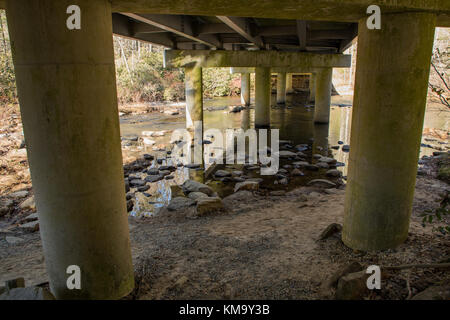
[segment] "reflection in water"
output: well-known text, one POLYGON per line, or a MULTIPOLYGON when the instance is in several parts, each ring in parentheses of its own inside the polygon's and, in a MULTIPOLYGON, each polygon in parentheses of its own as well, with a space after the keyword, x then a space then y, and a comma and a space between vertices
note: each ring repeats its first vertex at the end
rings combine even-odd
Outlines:
MULTIPOLYGON (((312 148, 312 154, 318 153, 325 156, 331 156, 346 165, 338 168, 346 177, 349 152, 342 151, 342 145, 350 145, 351 110, 351 97, 333 96, 329 125, 314 125, 313 120, 314 109, 306 104, 307 94, 289 95, 286 105, 282 107, 273 105, 271 109, 271 129, 279 129, 279 140, 289 140, 293 146, 300 144, 309 144, 312 148)), ((254 106, 237 113, 230 113, 228 106, 239 105, 240 101, 239 97, 210 99, 204 101, 204 131, 213 128, 221 130, 225 139, 225 129, 240 128, 246 130, 254 127, 254 106)), ((180 185, 188 178, 201 182, 205 181, 204 171, 179 167, 172 174, 173 180, 162 180, 150 184, 150 188, 147 192, 150 196, 143 196, 142 193, 136 196, 137 204, 132 214, 139 215, 148 215, 156 209, 168 203, 172 197, 171 186, 180 185)), ((142 131, 149 130, 172 130, 185 127, 185 117, 183 113, 177 116, 167 116, 160 114, 148 114, 122 117, 121 122, 122 136, 131 135, 140 136, 142 131)), ((425 127, 448 129, 448 118, 427 110, 425 121, 425 127)), ((140 142, 136 149, 127 152, 137 154, 150 153, 154 154, 154 145, 148 146, 140 142)), ((169 150, 170 143, 170 133, 162 137, 150 138, 156 141, 156 145, 160 145, 169 150)), ((156 153, 162 165, 178 165, 164 152, 156 153)), ((430 154, 433 150, 421 147, 421 154, 430 154)), ((155 160, 152 166, 158 166, 155 160)), ((143 178, 147 175, 142 172, 143 178)))

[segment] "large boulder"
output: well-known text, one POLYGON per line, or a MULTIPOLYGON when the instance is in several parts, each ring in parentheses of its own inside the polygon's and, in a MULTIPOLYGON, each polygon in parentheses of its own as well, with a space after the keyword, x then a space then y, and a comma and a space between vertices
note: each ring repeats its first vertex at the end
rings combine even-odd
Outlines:
POLYGON ((198 216, 202 216, 213 212, 219 211, 223 209, 223 205, 222 200, 218 197, 210 197, 204 198, 206 197, 202 197, 197 199, 197 205, 196 207, 198 216))
POLYGON ((192 180, 186 180, 182 185, 183 192, 187 195, 192 192, 200 192, 204 193, 209 196, 212 196, 214 193, 213 189, 212 189, 208 186, 199 182, 192 180))
POLYGON ((450 285, 444 285, 442 286, 433 286, 428 288, 412 297, 412 300, 450 300, 450 285))
POLYGON ((188 197, 193 200, 196 201, 200 199, 201 198, 208 198, 208 195, 204 194, 206 193, 198 192, 192 192, 188 194, 188 197))
POLYGON ((193 206, 195 203, 195 201, 191 199, 184 197, 175 197, 177 198, 172 198, 167 208, 170 211, 174 211, 187 208, 188 207, 193 206))

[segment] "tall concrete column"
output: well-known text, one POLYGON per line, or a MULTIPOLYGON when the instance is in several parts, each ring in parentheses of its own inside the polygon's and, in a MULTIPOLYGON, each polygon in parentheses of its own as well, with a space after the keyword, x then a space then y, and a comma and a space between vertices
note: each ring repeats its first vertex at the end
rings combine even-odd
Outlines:
POLYGON ((203 148, 203 99, 202 76, 202 68, 196 67, 185 67, 185 79, 186 101, 186 127, 194 131, 194 152, 193 159, 194 163, 204 165, 203 148))
POLYGON ((332 79, 332 68, 323 68, 316 73, 315 80, 315 97, 314 123, 329 123, 330 107, 331 101, 332 79))
POLYGON ((270 68, 264 67, 256 67, 255 70, 255 127, 270 127, 270 108, 271 92, 271 88, 270 84, 271 76, 270 68))
POLYGON ((310 76, 309 85, 309 101, 311 102, 315 102, 315 98, 316 90, 315 92, 316 81, 316 77, 314 73, 313 72, 310 76))
POLYGON ((284 72, 282 73, 278 73, 277 76, 277 104, 285 104, 286 100, 286 73, 284 72))
POLYGON ((408 236, 409 222, 412 206, 425 108, 430 64, 434 35, 436 16, 426 13, 383 14, 381 30, 367 30, 365 18, 359 22, 358 51, 350 146, 348 181, 346 193, 344 225, 342 238, 345 244, 352 248, 366 251, 393 248, 402 243, 408 236))
POLYGON ((250 73, 241 73, 241 104, 248 106, 250 105, 250 73))
POLYGON ((108 0, 88 1, 44 0, 38 1, 8 0, 6 7, 18 92, 33 186, 40 224, 40 231, 51 290, 58 299, 116 299, 128 294, 134 286, 122 163, 112 35, 111 4, 108 0), (66 26, 66 8, 73 3, 81 8, 81 30, 69 30, 66 26), (69 290, 66 285, 69 275, 66 270, 73 265, 80 267, 81 289, 69 290))
POLYGON ((288 73, 286 77, 286 94, 291 94, 293 93, 292 76, 294 76, 290 73, 288 73))

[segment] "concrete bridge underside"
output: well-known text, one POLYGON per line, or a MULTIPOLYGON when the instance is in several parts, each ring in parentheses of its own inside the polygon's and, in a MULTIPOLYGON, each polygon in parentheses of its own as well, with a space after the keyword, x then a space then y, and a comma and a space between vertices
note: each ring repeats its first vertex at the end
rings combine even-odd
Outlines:
MULTIPOLYGON (((351 248, 368 251, 392 248, 405 241, 408 232, 426 98, 429 69, 435 26, 450 26, 450 2, 446 0, 423 1, 411 0, 384 1, 350 0, 226 0, 193 0, 189 1, 169 0, 2 0, 0 6, 6 9, 22 117, 46 263, 52 291, 58 298, 114 299, 128 294, 134 285, 126 210, 120 139, 112 34, 160 44, 175 51, 166 53, 179 58, 169 60, 173 67, 186 67, 188 103, 193 121, 202 120, 201 97, 201 68, 218 66, 245 67, 255 68, 257 124, 268 125, 268 85, 272 68, 299 68, 314 75, 317 122, 327 122, 332 67, 346 67, 342 53, 358 34, 358 48, 348 181, 346 195, 343 242, 351 248), (382 30, 368 30, 365 21, 367 5, 380 5, 382 15, 382 30), (68 290, 66 284, 66 268, 75 263, 83 272, 81 290, 68 290), (82 14, 81 30, 66 29, 67 7, 74 4, 80 6, 82 14), (202 64, 208 56, 218 57, 216 63, 202 64), (239 64, 231 57, 245 57, 247 62, 239 64)), ((280 92, 289 87, 288 72, 279 69, 280 92)), ((243 88, 248 87, 248 73, 243 74, 243 88)))

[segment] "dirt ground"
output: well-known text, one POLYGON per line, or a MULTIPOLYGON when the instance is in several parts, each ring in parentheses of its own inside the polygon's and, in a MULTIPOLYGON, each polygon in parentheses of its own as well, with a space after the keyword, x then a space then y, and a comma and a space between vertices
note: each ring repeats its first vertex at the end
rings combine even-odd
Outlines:
MULTIPOLYGON (((418 176, 409 236, 407 241, 394 250, 370 253, 353 251, 342 244, 339 232, 328 239, 317 241, 320 234, 330 223, 343 223, 344 189, 315 189, 301 187, 280 196, 267 196, 243 191, 224 198, 225 211, 205 217, 194 218, 186 211, 161 214, 153 218, 129 219, 133 259, 136 270, 136 289, 127 299, 328 299, 333 297, 333 290, 323 291, 322 286, 338 269, 352 261, 359 261, 364 267, 374 264, 382 266, 399 265, 413 263, 433 263, 450 262, 450 237, 437 231, 438 223, 422 225, 422 214, 427 210, 437 209, 449 190, 448 184, 436 178, 436 171, 418 176)), ((0 217, 0 282, 18 277, 24 277, 28 286, 48 282, 39 232, 29 233, 18 230, 11 226, 29 213, 17 208, 6 217, 0 217), (24 240, 13 245, 5 241, 5 236, 17 236, 24 240)), ((405 299, 433 285, 450 283, 450 269, 428 269, 383 272, 382 289, 368 294, 366 299, 405 299)), ((20 138, 10 138, 10 147, 2 147, 1 195, 20 190, 30 190, 29 180, 23 172, 28 171, 26 160, 15 161, 15 170, 7 164, 11 150, 17 150, 20 138)), ((21 127, 20 120, 11 124, 10 132, 18 132, 21 127)))

